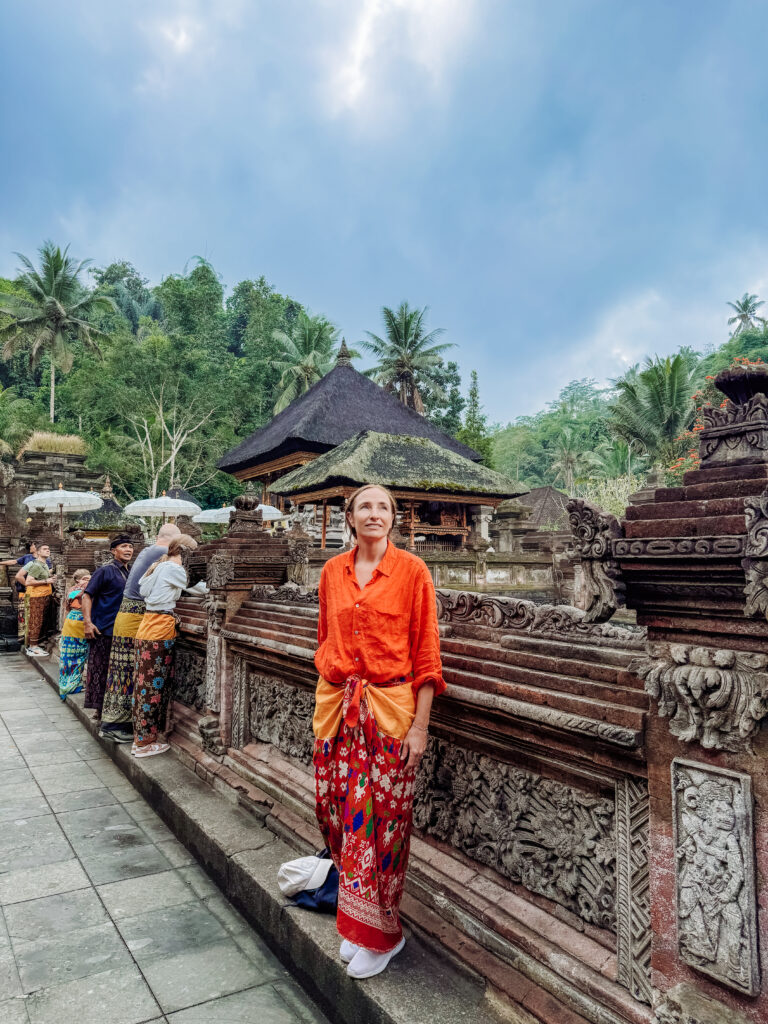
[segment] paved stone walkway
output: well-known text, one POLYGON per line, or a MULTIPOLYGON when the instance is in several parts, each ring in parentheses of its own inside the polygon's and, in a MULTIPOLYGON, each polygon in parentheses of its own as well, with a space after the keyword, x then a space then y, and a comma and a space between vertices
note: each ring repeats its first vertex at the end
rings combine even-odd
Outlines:
POLYGON ((321 1014, 241 916, 237 914, 187 852, 23 655, 0 655, 0 1023, 7 1024, 135 1024, 151 1022, 230 1024, 328 1024, 321 1014))

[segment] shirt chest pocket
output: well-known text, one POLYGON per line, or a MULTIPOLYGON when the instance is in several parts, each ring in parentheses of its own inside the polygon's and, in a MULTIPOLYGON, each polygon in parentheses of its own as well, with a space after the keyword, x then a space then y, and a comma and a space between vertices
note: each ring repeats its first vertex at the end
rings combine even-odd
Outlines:
POLYGON ((410 615, 409 609, 393 607, 366 608, 364 628, 366 642, 380 652, 391 650, 401 651, 408 646, 410 615))

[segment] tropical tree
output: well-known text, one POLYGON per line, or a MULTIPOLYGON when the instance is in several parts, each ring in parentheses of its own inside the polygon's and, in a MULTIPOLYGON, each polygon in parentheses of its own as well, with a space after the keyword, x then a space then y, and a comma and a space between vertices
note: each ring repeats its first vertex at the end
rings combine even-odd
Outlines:
POLYGON ((607 479, 617 478, 627 475, 639 475, 644 471, 647 461, 647 456, 639 451, 637 442, 633 440, 626 442, 620 439, 601 442, 595 450, 593 458, 593 475, 598 478, 607 479))
POLYGON ((14 387, 3 388, 0 384, 0 456, 9 456, 15 453, 18 448, 30 432, 34 413, 32 403, 25 399, 19 397, 14 387))
POLYGON ((562 483, 567 494, 572 497, 576 494, 576 483, 585 478, 594 464, 594 457, 593 453, 581 449, 578 439, 570 427, 564 427, 560 437, 554 447, 551 469, 554 474, 554 481, 562 483))
POLYGON ((492 437, 487 424, 487 417, 480 402, 477 370, 472 370, 464 426, 457 432, 456 438, 479 453, 482 457, 482 463, 490 468, 492 467, 493 447, 492 437))
MULTIPOLYGON (((283 330, 273 330, 273 339, 279 347, 279 354, 270 360, 270 366, 281 373, 278 384, 279 393, 274 408, 275 415, 281 411, 329 372, 334 364, 339 331, 323 315, 311 316, 301 310, 290 333, 283 330)), ((353 357, 357 352, 350 352, 353 357)))
POLYGON ((627 443, 636 442, 652 461, 667 465, 679 454, 681 436, 693 424, 695 409, 692 399, 701 380, 701 365, 698 355, 690 349, 682 348, 675 356, 647 358, 643 370, 634 365, 624 377, 614 382, 618 396, 610 407, 608 422, 612 433, 627 443))
POLYGON ((79 275, 91 260, 75 261, 68 253, 68 245, 63 251, 49 240, 39 249, 40 265, 39 271, 26 256, 16 253, 22 264, 18 280, 24 291, 22 295, 10 293, 0 294, 0 311, 10 319, 0 326, 0 337, 4 342, 2 357, 7 360, 22 352, 28 355, 30 368, 34 369, 44 355, 50 360, 50 421, 55 421, 55 374, 57 366, 65 374, 71 369, 74 358, 71 343, 76 338, 87 351, 99 353, 98 341, 108 337, 94 325, 93 319, 101 311, 116 309, 113 300, 105 295, 90 292, 79 282, 79 275))
POLYGON ((366 331, 368 340, 361 341, 362 347, 377 358, 378 364, 366 373, 387 391, 397 395, 403 404, 422 414, 425 410, 424 394, 444 404, 447 400, 440 382, 439 370, 443 367, 442 353, 454 345, 450 343, 434 344, 437 337, 444 333, 444 329, 438 328, 426 333, 425 324, 428 307, 412 310, 404 300, 396 311, 388 307, 382 309, 386 338, 366 331))
POLYGON ((742 297, 734 302, 727 303, 734 311, 734 315, 727 320, 728 326, 736 325, 732 331, 732 336, 739 335, 742 331, 755 327, 759 324, 765 324, 766 320, 762 317, 757 315, 757 310, 764 304, 763 300, 758 301, 757 295, 745 292, 742 297))

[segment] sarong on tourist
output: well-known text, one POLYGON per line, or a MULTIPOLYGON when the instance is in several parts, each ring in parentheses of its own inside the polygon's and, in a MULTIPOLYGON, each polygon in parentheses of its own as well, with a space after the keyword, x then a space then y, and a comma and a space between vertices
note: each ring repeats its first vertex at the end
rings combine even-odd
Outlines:
POLYGON ((145 604, 143 600, 124 597, 114 623, 113 634, 102 713, 102 729, 109 732, 111 727, 129 725, 132 719, 132 701, 135 667, 135 639, 144 614, 145 604))
POLYGON ((132 702, 134 741, 138 747, 157 742, 158 733, 164 729, 173 686, 173 651, 176 633, 176 619, 172 612, 145 612, 136 636, 135 647, 135 671, 132 702))
POLYGON ((43 586, 29 587, 25 595, 25 613, 26 631, 25 646, 30 647, 36 646, 44 636, 45 615, 51 600, 52 589, 51 584, 43 586))
POLYGON ((320 829, 339 872, 337 927, 342 938, 376 952, 388 952, 398 944, 402 936, 399 912, 409 855, 415 770, 406 770, 400 749, 415 715, 415 700, 411 683, 402 679, 375 686, 353 674, 339 687, 319 678, 316 694, 314 760, 316 788, 316 812, 320 829))
POLYGON ((26 596, 23 592, 17 595, 17 607, 18 635, 19 639, 23 642, 26 635, 26 596))
MULTIPOLYGON (((59 694, 63 700, 67 695, 79 692, 83 689, 83 671, 88 658, 88 641, 85 640, 83 615, 78 603, 78 607, 72 607, 63 624, 59 647, 60 670, 59 675, 59 694)), ((74 603, 80 600, 70 594, 69 598, 74 603)))
POLYGON ((84 707, 88 709, 95 709, 100 713, 102 709, 105 691, 112 637, 101 634, 92 639, 87 641, 89 647, 84 707))

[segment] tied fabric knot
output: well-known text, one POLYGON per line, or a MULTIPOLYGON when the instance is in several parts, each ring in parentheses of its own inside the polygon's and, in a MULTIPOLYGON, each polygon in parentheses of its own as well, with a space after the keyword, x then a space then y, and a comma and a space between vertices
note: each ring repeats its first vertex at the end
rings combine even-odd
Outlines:
POLYGON ((352 674, 346 678, 344 685, 345 689, 342 712, 344 722, 351 730, 356 727, 360 719, 360 713, 361 703, 364 698, 364 693, 368 686, 368 681, 357 674, 352 674))

